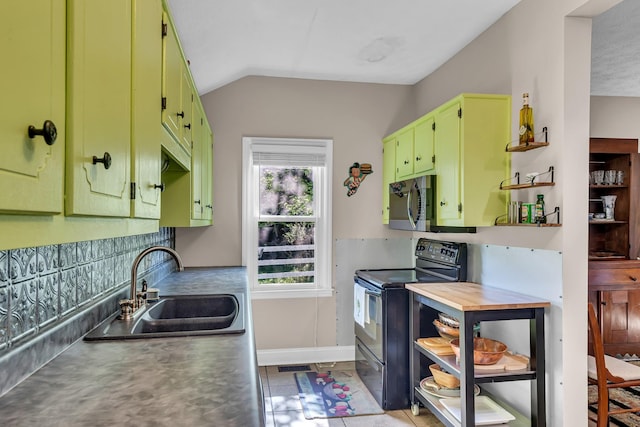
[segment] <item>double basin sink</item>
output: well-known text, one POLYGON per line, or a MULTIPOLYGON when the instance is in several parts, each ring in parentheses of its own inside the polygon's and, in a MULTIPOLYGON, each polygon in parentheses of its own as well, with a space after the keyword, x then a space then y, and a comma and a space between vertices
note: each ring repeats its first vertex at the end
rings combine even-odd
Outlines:
POLYGON ((234 334, 245 333, 245 328, 243 308, 245 295, 241 293, 232 293, 228 294, 204 295, 187 295, 163 297, 156 303, 148 304, 137 313, 132 320, 120 320, 116 314, 107 319, 84 337, 86 341, 152 338, 160 338, 184 336, 234 334))

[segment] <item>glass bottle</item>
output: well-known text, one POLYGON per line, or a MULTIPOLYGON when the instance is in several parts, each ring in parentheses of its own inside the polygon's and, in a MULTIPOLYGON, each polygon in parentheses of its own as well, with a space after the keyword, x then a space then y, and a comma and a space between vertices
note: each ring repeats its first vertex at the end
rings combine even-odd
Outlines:
POLYGON ((534 128, 533 109, 529 105, 529 94, 524 92, 523 97, 523 105, 520 111, 519 126, 519 142, 521 146, 528 143, 534 142, 534 128))
POLYGON ((537 200, 535 204, 535 222, 538 223, 542 224, 546 223, 545 209, 544 206, 545 204, 544 199, 542 194, 538 194, 537 196, 537 200))

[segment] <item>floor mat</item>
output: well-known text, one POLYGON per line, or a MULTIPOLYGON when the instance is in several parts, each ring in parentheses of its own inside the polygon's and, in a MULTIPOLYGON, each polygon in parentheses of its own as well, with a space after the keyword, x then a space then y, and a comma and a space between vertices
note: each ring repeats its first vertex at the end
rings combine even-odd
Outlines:
POLYGON ((383 414, 384 412, 377 403, 357 376, 356 371, 328 371, 323 373, 313 372, 294 373, 304 413, 305 419, 340 417, 377 414, 383 414))
MULTIPOLYGON (((620 407, 627 407, 628 402, 634 401, 633 405, 638 403, 637 402, 640 398, 640 387, 629 387, 631 388, 619 389, 610 389, 609 391, 611 408, 620 407)), ((634 413, 615 415, 611 416, 609 424, 611 426, 630 427, 640 427, 640 417, 634 413)), ((591 384, 588 388, 588 398, 590 414, 590 418, 595 420, 595 416, 597 413, 597 386, 591 384)))

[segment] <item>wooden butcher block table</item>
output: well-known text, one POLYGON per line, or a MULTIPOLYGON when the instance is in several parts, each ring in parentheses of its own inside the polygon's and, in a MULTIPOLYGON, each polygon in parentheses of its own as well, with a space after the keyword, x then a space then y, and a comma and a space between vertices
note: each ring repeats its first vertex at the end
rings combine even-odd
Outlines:
POLYGON ((412 318, 410 335, 414 343, 411 355, 412 387, 412 410, 416 411, 419 403, 427 407, 447 426, 471 426, 475 424, 474 389, 476 383, 485 383, 507 381, 531 381, 531 419, 518 416, 506 425, 513 426, 528 425, 541 427, 546 426, 545 381, 544 310, 550 306, 550 302, 539 298, 511 291, 468 282, 455 283, 427 283, 407 284, 406 288, 412 292, 412 303, 409 311, 412 318), (514 320, 515 319, 529 319, 530 351, 529 367, 522 370, 508 370, 494 371, 478 369, 473 365, 473 325, 479 322, 487 321, 514 320), (456 360, 455 356, 435 352, 417 341, 429 337, 421 337, 421 306, 427 306, 436 311, 445 313, 459 320, 460 332, 460 361, 456 360), (461 420, 453 419, 450 413, 439 404, 439 400, 426 395, 420 390, 421 370, 421 354, 460 378, 461 420))

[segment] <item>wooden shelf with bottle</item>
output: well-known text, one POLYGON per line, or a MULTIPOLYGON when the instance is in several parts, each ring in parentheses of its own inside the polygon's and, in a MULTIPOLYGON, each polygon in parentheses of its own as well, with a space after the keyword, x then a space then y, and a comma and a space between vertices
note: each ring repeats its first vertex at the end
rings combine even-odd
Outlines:
POLYGON ((494 226, 506 226, 529 227, 561 227, 562 225, 560 222, 560 207, 555 207, 553 211, 544 215, 547 219, 547 223, 521 223, 499 222, 502 220, 508 221, 508 214, 501 215, 495 219, 494 226), (548 218, 554 216, 555 216, 555 223, 550 223, 548 218))
POLYGON ((523 152, 539 148, 549 146, 548 137, 548 129, 545 125, 542 130, 541 134, 544 135, 544 141, 540 142, 528 142, 521 144, 517 141, 514 142, 518 145, 513 145, 513 143, 509 143, 505 148, 505 152, 523 152))

